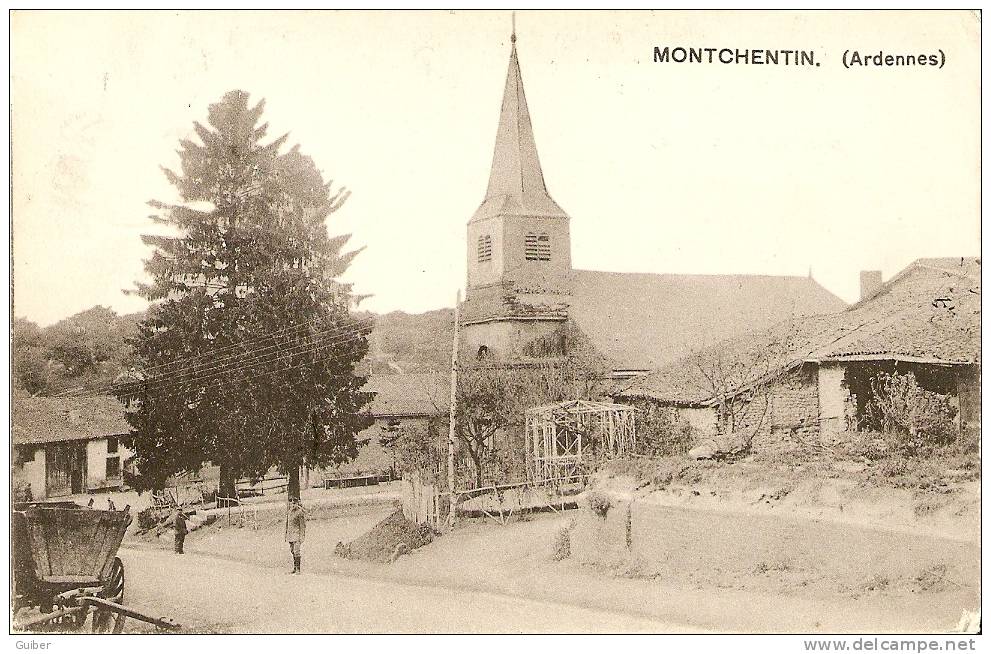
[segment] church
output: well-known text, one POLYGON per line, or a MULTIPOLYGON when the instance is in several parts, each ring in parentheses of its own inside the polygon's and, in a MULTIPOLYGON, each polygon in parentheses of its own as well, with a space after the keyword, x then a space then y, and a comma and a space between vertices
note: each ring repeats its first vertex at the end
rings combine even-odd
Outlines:
POLYGON ((546 186, 525 93, 514 32, 487 190, 481 203, 467 223, 467 293, 461 308, 460 356, 465 360, 517 361, 563 353, 569 328, 578 329, 608 361, 616 377, 636 377, 713 343, 770 326, 789 318, 842 311, 847 305, 809 276, 705 275, 649 273, 618 273, 575 269, 571 262, 570 215, 552 198, 546 186))

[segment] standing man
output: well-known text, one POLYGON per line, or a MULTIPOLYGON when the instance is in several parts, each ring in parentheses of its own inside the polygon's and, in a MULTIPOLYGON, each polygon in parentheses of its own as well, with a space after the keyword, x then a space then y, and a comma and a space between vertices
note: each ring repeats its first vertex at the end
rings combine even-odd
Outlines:
POLYGON ((188 531, 185 514, 181 509, 177 507, 173 516, 172 521, 175 532, 174 552, 177 554, 184 554, 183 550, 184 540, 188 531))
POLYGON ((286 527, 286 539, 289 543, 291 554, 293 558, 293 570, 291 574, 299 574, 301 563, 301 550, 302 544, 305 538, 305 514, 299 498, 292 498, 289 503, 286 527))

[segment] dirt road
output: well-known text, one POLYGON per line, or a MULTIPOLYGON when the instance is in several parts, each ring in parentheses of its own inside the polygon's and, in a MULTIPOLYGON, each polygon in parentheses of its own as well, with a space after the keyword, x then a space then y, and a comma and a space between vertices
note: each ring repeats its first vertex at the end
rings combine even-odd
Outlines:
MULTIPOLYGON (((431 588, 392 582, 309 572, 296 576, 288 575, 284 569, 231 561, 193 553, 177 556, 165 551, 123 548, 119 551, 127 570, 126 603, 149 613, 172 617, 189 633, 521 633, 544 632, 577 633, 676 633, 695 630, 690 627, 670 624, 645 618, 485 592, 431 588)), ((132 621, 129 629, 140 630, 144 627, 132 621)))

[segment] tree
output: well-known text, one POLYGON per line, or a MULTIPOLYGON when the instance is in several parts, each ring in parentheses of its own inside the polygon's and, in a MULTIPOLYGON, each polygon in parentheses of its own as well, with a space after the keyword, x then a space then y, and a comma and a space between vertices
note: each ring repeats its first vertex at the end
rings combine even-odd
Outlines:
POLYGON ((181 203, 149 202, 161 213, 151 218, 177 235, 147 235, 142 238, 154 251, 144 267, 152 282, 138 284, 135 291, 153 303, 133 342, 145 380, 122 388, 119 394, 140 399, 138 410, 131 417, 133 441, 144 487, 160 486, 173 473, 198 470, 207 460, 221 467, 221 494, 230 495, 238 476, 258 476, 274 465, 290 478, 290 494, 299 497, 299 466, 320 466, 352 460, 357 454, 356 434, 371 422, 361 411, 372 397, 360 390, 366 380, 354 374, 354 366, 366 354, 370 322, 356 322, 349 313, 353 300, 350 286, 337 281, 359 251, 343 251, 351 235, 329 237, 325 223, 349 196, 344 187, 331 191, 312 160, 295 147, 281 153, 286 135, 263 145, 267 124, 258 125, 265 102, 249 107, 247 93, 233 90, 209 108, 207 124, 193 123, 200 142, 181 140, 181 172, 163 171, 179 193, 181 203))
POLYGON ((15 384, 33 395, 48 395, 68 391, 88 391, 107 392, 114 380, 131 365, 131 350, 125 341, 136 332, 137 318, 133 315, 121 316, 107 307, 96 306, 42 329, 32 322, 22 318, 14 320, 12 349, 15 384))
POLYGON ((105 392, 117 377, 132 364, 132 351, 126 340, 136 334, 136 320, 131 316, 120 316, 110 308, 98 305, 56 323, 45 330, 47 353, 50 363, 50 391, 95 390, 105 392))
POLYGON ((43 394, 48 390, 48 362, 43 333, 36 323, 23 318, 15 318, 12 327, 12 351, 13 379, 15 387, 22 389, 32 395, 43 394))
POLYGON ((496 362, 464 367, 459 374, 456 405, 455 434, 471 463, 475 484, 481 485, 487 469, 495 476, 502 477, 520 473, 525 463, 523 439, 525 428, 525 411, 533 406, 573 399, 598 399, 605 393, 609 367, 584 334, 573 324, 567 323, 556 333, 524 345, 524 352, 533 355, 533 359, 527 362, 507 363, 496 362))

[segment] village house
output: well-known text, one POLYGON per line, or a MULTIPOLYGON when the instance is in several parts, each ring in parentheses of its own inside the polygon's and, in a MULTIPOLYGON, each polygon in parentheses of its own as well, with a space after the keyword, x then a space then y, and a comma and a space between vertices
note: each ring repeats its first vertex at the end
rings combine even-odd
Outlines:
POLYGON ((878 429, 867 410, 873 394, 872 382, 881 373, 912 373, 922 389, 950 397, 958 412, 956 418, 959 429, 980 431, 980 260, 963 258, 919 259, 882 285, 879 271, 862 273, 861 300, 841 313, 785 321, 772 328, 697 351, 632 382, 615 396, 621 401, 669 409, 674 417, 689 422, 700 436, 751 431, 753 449, 801 448, 843 439, 845 433, 878 429))
MULTIPOLYGON (((369 376, 362 390, 374 394, 374 398, 366 409, 375 422, 356 436, 361 445, 357 458, 350 462, 322 470, 324 477, 344 476, 362 474, 378 474, 392 471, 395 463, 390 443, 404 430, 411 430, 426 435, 432 421, 447 417, 450 404, 450 375, 445 373, 418 373, 393 375, 375 374, 369 376)), ((320 481, 321 474, 311 474, 311 480, 320 481)))
POLYGON ((514 34, 488 186, 483 201, 467 224, 467 288, 461 316, 461 359, 465 362, 489 358, 497 361, 520 360, 563 353, 567 348, 565 322, 586 335, 620 378, 642 374, 686 354, 691 349, 770 326, 786 318, 841 311, 847 305, 809 276, 701 275, 608 272, 573 269, 568 214, 552 199, 545 185, 519 66, 514 34))
POLYGON ((31 397, 15 392, 12 404, 12 473, 15 491, 23 495, 28 485, 34 500, 123 488, 123 467, 133 453, 123 446, 120 440, 130 433, 123 405, 113 396, 75 398, 31 397))

